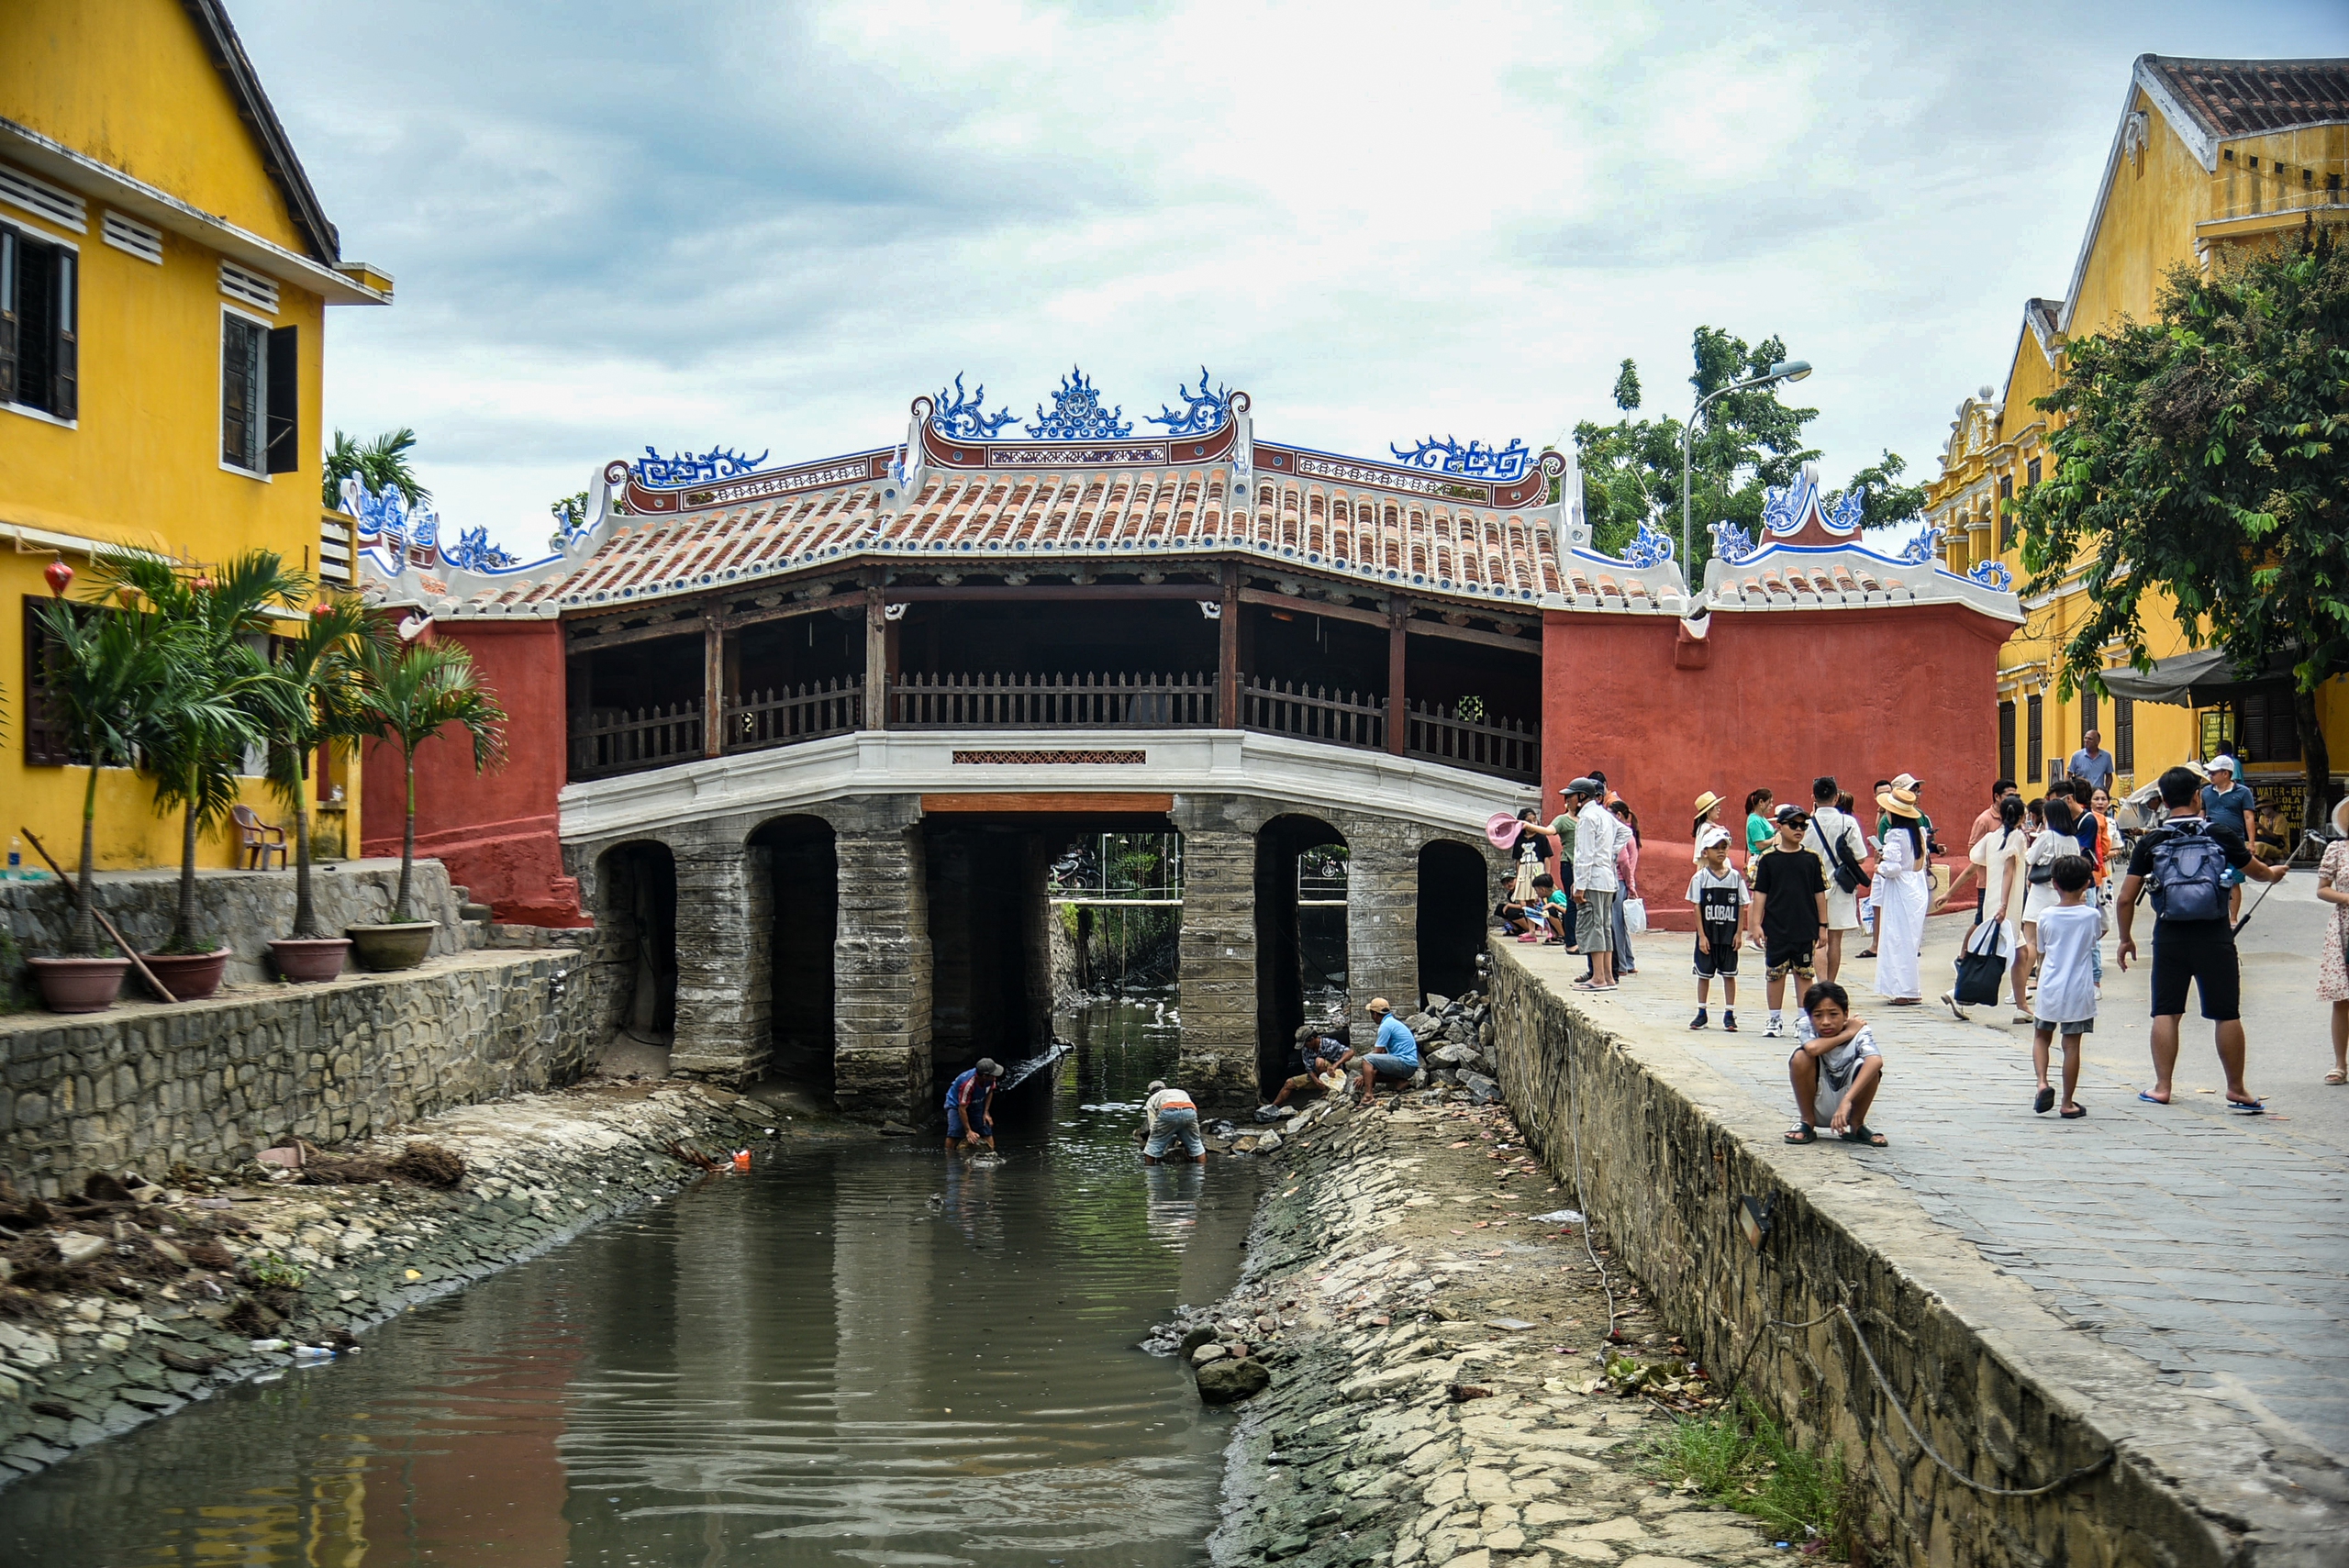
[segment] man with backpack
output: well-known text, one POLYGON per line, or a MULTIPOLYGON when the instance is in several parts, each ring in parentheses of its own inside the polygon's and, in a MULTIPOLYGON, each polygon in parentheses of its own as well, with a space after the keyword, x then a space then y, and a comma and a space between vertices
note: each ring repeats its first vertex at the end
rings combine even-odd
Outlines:
POLYGON ((2265 1106, 2244 1085, 2246 1043, 2240 1013, 2240 975, 2228 895, 2229 869, 2265 884, 2283 880, 2285 870, 2259 862, 2238 833, 2205 819, 2198 775, 2178 766, 2161 774, 2157 786, 2167 813, 2163 825, 2137 838, 2119 895, 2119 960, 2123 970, 2137 951, 2132 933, 2136 901, 2150 882, 2156 913, 2153 947, 2151 1051, 2156 1083, 2138 1098, 2152 1104, 2168 1105, 2189 984, 2199 988, 2203 1017, 2213 1021, 2230 1109, 2258 1115, 2265 1106))

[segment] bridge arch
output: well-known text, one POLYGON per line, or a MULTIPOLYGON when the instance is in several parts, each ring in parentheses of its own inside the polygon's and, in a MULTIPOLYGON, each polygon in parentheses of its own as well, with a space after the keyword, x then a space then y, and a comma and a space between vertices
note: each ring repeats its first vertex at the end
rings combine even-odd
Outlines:
POLYGON ((1458 840, 1438 839, 1423 843, 1417 855, 1416 942, 1419 984, 1423 991, 1454 997, 1477 985, 1475 960, 1484 950, 1491 900, 1487 857, 1458 840))
POLYGON ((754 921, 764 927, 751 933, 751 941, 764 947, 770 1072, 829 1103, 834 1095, 835 1074, 840 883, 838 836, 834 824, 824 815, 804 812, 765 818, 750 830, 744 842, 750 874, 749 903, 754 921))
POLYGON ((604 851, 594 862, 593 907, 599 932, 596 964, 598 991, 603 999, 601 1031, 606 1040, 622 1032, 642 1044, 670 1048, 675 1036, 678 964, 676 951, 676 862, 672 847, 659 839, 627 840, 604 851))
POLYGON ((1341 830, 1319 816, 1292 813, 1272 817, 1256 830, 1253 888, 1257 1009, 1257 1088, 1267 1093, 1288 1074, 1295 1032, 1307 1020, 1308 990, 1346 992, 1346 891, 1343 876, 1349 840, 1341 830), (1309 858, 1319 861, 1315 877, 1301 877, 1309 858))

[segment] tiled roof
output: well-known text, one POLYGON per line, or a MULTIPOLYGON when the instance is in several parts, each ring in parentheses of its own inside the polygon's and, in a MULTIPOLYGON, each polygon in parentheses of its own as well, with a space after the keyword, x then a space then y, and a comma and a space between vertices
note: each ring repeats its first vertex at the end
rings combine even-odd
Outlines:
POLYGON ((2147 55, 2140 63, 2162 81, 2179 106, 2194 117, 2207 134, 2223 139, 2285 130, 2349 119, 2349 60, 2199 60, 2147 55))
MULTIPOLYGON (((1788 607, 1799 605, 1846 605, 1909 602, 1922 596, 1900 577, 1877 576, 1865 564, 1836 560, 1820 563, 1788 561, 1774 562, 1755 571, 1734 574, 1715 587, 1708 601, 1714 607, 1788 607)), ((1931 574, 1930 563, 1918 570, 1931 574)))
POLYGON ((816 568, 856 556, 943 570, 1000 571, 1022 562, 1238 553, 1299 569, 1478 603, 1531 602, 1565 589, 1548 510, 1491 508, 1258 473, 1252 507, 1229 510, 1230 469, 1204 466, 1084 473, 932 473, 899 510, 884 510, 881 485, 871 483, 801 494, 783 500, 627 522, 573 571, 531 585, 475 596, 461 611, 580 606, 693 592, 751 577, 816 568))

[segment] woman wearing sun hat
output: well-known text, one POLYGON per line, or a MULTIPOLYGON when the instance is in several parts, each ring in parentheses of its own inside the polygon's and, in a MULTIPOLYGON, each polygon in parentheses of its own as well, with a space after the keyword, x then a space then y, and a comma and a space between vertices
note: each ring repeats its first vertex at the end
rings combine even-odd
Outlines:
POLYGON ((1896 783, 1878 793, 1876 799, 1887 823, 1874 884, 1878 917, 1876 991, 1893 1005, 1909 1006, 1921 1002, 1920 962, 1925 915, 1930 902, 1930 871, 1920 812, 1915 791, 1896 783))
POLYGON ((2334 1065, 2322 1081, 2331 1085, 2349 1084, 2349 952, 2343 949, 2349 942, 2349 797, 2333 806, 2331 821, 2337 837, 2327 848, 2316 876, 2317 898, 2332 906, 2333 918, 2326 924, 2320 959, 2319 998, 2331 1004, 2331 1034, 2334 1065))
POLYGON ((1709 789, 1695 799, 1692 827, 1692 863, 1702 863, 1703 856, 1700 845, 1705 838, 1707 826, 1720 826, 1719 818, 1725 803, 1722 797, 1709 789))

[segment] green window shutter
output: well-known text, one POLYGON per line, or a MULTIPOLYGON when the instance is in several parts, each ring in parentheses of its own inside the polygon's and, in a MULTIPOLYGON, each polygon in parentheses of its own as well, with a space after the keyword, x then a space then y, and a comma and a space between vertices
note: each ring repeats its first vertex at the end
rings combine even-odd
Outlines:
POLYGON ((300 466, 299 415, 300 390, 298 340, 299 327, 286 326, 267 331, 267 357, 266 472, 273 474, 297 472, 300 466))
POLYGON ((75 420, 78 417, 77 255, 61 246, 55 250, 56 274, 51 316, 54 343, 52 355, 50 412, 62 420, 75 420))

